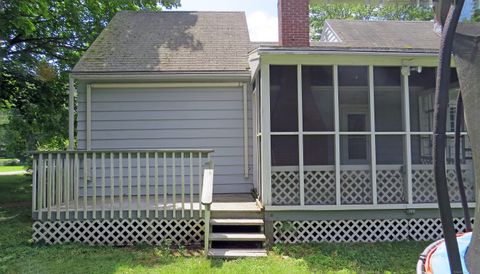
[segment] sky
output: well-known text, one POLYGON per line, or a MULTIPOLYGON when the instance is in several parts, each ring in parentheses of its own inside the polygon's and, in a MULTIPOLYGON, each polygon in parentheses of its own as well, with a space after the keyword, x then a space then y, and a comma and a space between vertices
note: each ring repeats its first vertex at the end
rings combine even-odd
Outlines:
POLYGON ((182 7, 175 10, 196 11, 245 11, 251 40, 254 41, 278 41, 277 0, 181 0, 182 7))

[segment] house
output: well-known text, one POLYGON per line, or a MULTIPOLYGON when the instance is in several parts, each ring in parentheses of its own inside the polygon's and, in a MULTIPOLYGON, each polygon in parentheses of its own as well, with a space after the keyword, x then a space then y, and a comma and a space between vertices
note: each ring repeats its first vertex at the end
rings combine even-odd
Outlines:
MULTIPOLYGON (((209 256, 264 256, 263 242, 358 242, 438 239, 442 232, 438 217, 432 163, 433 99, 439 40, 431 22, 373 22, 330 20, 326 22, 322 42, 309 42, 308 0, 279 0, 279 43, 250 42, 244 13, 237 12, 119 12, 72 70, 70 82, 70 141, 78 145, 65 152, 39 152, 34 154, 33 199, 33 239, 47 243, 74 242, 121 245, 143 242, 157 244, 168 238, 177 243, 205 242, 209 256), (253 249, 233 249, 242 241, 253 249), (79 112, 75 123, 74 108, 79 112)), ((448 177, 454 215, 462 216, 453 163, 453 128, 458 82, 452 63, 449 118, 448 177)), ((466 132, 462 132, 462 165, 470 207, 474 206, 474 180, 471 151, 466 132)), ((457 230, 463 230, 462 218, 456 218, 457 230)))

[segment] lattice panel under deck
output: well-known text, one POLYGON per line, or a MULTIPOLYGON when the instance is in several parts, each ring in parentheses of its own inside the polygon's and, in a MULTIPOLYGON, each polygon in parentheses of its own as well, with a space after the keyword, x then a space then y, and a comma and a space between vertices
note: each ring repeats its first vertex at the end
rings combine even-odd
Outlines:
POLYGON ((340 220, 338 221, 301 221, 279 222, 274 222, 274 242, 279 243, 323 242, 365 242, 388 241, 398 241, 406 239, 408 220, 340 220))
POLYGON ((399 170, 377 170, 377 198, 379 204, 397 204, 406 202, 406 194, 405 185, 402 172, 399 170))
MULTIPOLYGON (((437 240, 443 237, 443 233, 441 225, 441 220, 436 218, 432 219, 413 219, 409 220, 410 231, 410 235, 411 239, 418 241, 428 241, 437 240)), ((465 232, 465 225, 464 218, 454 218, 454 227, 457 232, 465 232)), ((473 225, 474 220, 472 217, 471 221, 473 225)))
POLYGON ((190 244, 203 242, 204 228, 204 221, 191 219, 189 220, 113 220, 103 221, 99 220, 93 221, 63 221, 41 222, 34 222, 33 227, 33 241, 36 242, 42 241, 48 244, 70 243, 75 242, 86 243, 92 245, 118 245, 116 246, 130 245, 143 243, 147 244, 158 245, 169 238, 174 244, 190 244))
MULTIPOLYGON (((439 239, 443 236, 440 219, 394 219, 390 220, 343 220, 321 221, 278 221, 274 223, 274 243, 328 242, 371 242, 394 241, 410 240, 419 241, 430 241, 439 239)), ((463 219, 454 219, 455 227, 457 232, 463 232, 465 228, 463 219)))
POLYGON ((342 170, 340 174, 341 180, 341 204, 372 204, 372 194, 371 171, 369 170, 342 170))
POLYGON ((305 189, 305 204, 310 205, 334 205, 336 201, 335 192, 336 194, 335 175, 335 170, 329 171, 308 171, 304 172, 304 177, 305 181, 304 185, 305 189))
MULTIPOLYGON (((434 177, 434 173, 432 169, 417 169, 412 171, 412 180, 413 202, 416 203, 436 203, 437 201, 435 184, 434 177)), ((450 198, 452 202, 460 202, 461 200, 456 179, 456 174, 454 169, 447 169, 446 173, 449 191, 450 198)), ((464 181, 467 199, 468 201, 473 202, 475 198, 474 186, 471 180, 467 180, 467 170, 462 170, 462 173, 464 181)))
POLYGON ((272 201, 273 205, 300 205, 300 194, 299 175, 299 171, 274 171, 271 176, 272 184, 272 201))

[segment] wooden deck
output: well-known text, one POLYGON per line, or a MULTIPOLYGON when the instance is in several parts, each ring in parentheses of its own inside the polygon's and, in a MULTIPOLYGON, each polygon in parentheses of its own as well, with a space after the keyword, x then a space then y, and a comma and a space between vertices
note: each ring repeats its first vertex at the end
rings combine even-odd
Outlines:
MULTIPOLYGON (((56 204, 34 211, 34 219, 86 219, 107 219, 130 218, 149 218, 153 217, 162 218, 198 218, 202 216, 200 209, 205 209, 199 202, 199 195, 193 195, 193 199, 190 201, 190 195, 185 195, 183 204, 180 195, 176 197, 169 195, 165 201, 163 197, 158 197, 157 202, 154 196, 132 196, 130 202, 127 196, 122 198, 115 196, 112 203, 111 197, 105 197, 103 200, 101 196, 93 197, 79 197, 78 206, 74 200, 67 203, 56 204)), ((213 202, 211 206, 211 211, 215 212, 256 211, 260 211, 261 209, 251 194, 215 194, 213 197, 213 202)))

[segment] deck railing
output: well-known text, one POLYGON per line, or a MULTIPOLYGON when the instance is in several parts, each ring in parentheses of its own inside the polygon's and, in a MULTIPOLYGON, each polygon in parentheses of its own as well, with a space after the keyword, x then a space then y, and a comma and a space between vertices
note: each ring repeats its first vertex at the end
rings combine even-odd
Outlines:
POLYGON ((201 215, 201 197, 203 172, 204 168, 214 166, 211 159, 212 149, 188 149, 186 150, 148 150, 98 151, 35 152, 33 159, 33 187, 32 208, 34 218, 44 220, 122 219, 147 218, 183 218, 192 217, 196 214, 201 215))

